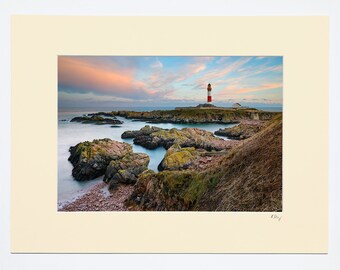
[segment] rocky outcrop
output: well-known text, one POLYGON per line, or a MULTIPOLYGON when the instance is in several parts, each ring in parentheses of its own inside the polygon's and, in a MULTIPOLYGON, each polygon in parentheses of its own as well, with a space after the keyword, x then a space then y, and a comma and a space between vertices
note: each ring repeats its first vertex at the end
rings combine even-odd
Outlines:
POLYGON ((146 211, 150 210, 161 211, 179 211, 188 210, 190 207, 190 202, 189 195, 187 200, 187 195, 185 191, 195 178, 200 177, 199 174, 193 171, 165 171, 157 173, 149 169, 140 175, 137 182, 134 187, 134 190, 127 202, 127 205, 130 210, 142 210, 146 211))
POLYGON ((211 132, 196 128, 184 128, 180 130, 174 128, 169 130, 162 129, 149 133, 151 134, 146 135, 143 133, 135 133, 134 143, 142 146, 148 149, 154 149, 158 147, 163 147, 168 150, 172 145, 177 144, 181 147, 191 147, 203 149, 210 151, 214 150, 219 151, 229 149, 238 143, 231 141, 227 141, 220 138, 215 137, 212 132, 211 132))
POLYGON ((109 183, 109 189, 114 189, 119 183, 130 184, 134 184, 137 180, 138 175, 142 173, 143 171, 147 170, 148 166, 150 160, 148 155, 141 153, 132 153, 134 154, 124 156, 122 159, 112 160, 107 167, 104 178, 104 182, 109 183))
POLYGON ((125 131, 121 136, 122 139, 133 138, 134 138, 138 136, 147 136, 154 132, 161 130, 162 130, 161 128, 153 126, 145 125, 147 126, 145 126, 139 130, 131 131, 125 131))
POLYGON ((220 129, 213 133, 216 135, 228 137, 230 139, 243 140, 248 138, 254 135, 263 129, 265 125, 264 124, 263 122, 255 122, 251 124, 248 124, 242 123, 236 126, 230 128, 220 129))
POLYGON ((214 151, 209 151, 202 149, 196 149, 193 147, 186 147, 182 148, 178 145, 172 145, 167 151, 163 159, 159 165, 158 168, 159 171, 170 170, 168 171, 183 170, 190 170, 201 171, 216 165, 230 150, 214 151))
POLYGON ((79 122, 83 124, 88 124, 105 125, 109 124, 112 125, 123 124, 123 122, 117 119, 113 118, 104 118, 100 116, 96 115, 91 115, 93 116, 89 116, 73 117, 75 118, 71 119, 71 122, 79 122))
POLYGON ((175 144, 168 149, 163 159, 159 165, 158 168, 159 171, 168 170, 179 170, 188 169, 193 163, 196 160, 200 157, 200 152, 204 151, 205 150, 198 151, 200 150, 197 150, 193 147, 189 147, 181 148, 179 145, 175 144))
POLYGON ((132 147, 127 143, 123 143, 108 139, 102 139, 98 140, 95 140, 91 142, 88 141, 80 143, 74 146, 70 147, 69 152, 70 152, 70 156, 68 160, 72 163, 74 167, 72 171, 72 175, 76 180, 81 181, 93 179, 102 175, 105 173, 107 167, 112 160, 117 160, 121 159, 126 156, 132 155, 132 147))
POLYGON ((116 115, 111 112, 98 112, 96 113, 90 113, 86 115, 91 116, 100 116, 109 117, 113 117, 116 115))

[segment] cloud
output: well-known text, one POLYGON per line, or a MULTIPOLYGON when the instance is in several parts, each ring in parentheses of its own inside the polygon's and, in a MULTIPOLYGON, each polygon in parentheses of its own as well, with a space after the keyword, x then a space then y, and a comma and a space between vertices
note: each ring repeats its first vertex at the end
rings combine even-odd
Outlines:
POLYGON ((158 60, 152 64, 153 68, 145 81, 145 86, 158 100, 179 99, 175 96, 178 91, 184 90, 175 86, 175 85, 181 82, 183 82, 189 79, 196 74, 198 74, 206 69, 206 63, 213 60, 213 57, 190 57, 188 62, 181 65, 175 68, 175 71, 170 69, 170 70, 163 68, 155 68, 161 66, 159 64, 155 64, 158 60))
MULTIPOLYGON (((252 57, 244 57, 240 58, 237 60, 232 62, 230 61, 231 57, 227 57, 225 61, 222 57, 224 61, 222 62, 224 65, 221 64, 216 66, 216 68, 204 74, 201 78, 197 79, 195 84, 194 87, 196 87, 200 88, 204 87, 209 83, 213 83, 214 81, 214 86, 219 85, 219 84, 215 82, 219 80, 224 77, 225 77, 231 73, 236 71, 242 67, 252 59, 252 57)), ((218 60, 221 63, 220 59, 218 60)))
POLYGON ((58 57, 58 88, 66 92, 75 93, 95 93, 99 95, 116 96, 116 97, 142 99, 146 98, 153 93, 145 89, 145 83, 136 80, 134 76, 135 70, 126 67, 113 65, 107 66, 104 64, 100 65, 96 62, 92 63, 81 58, 73 57, 58 57))
POLYGON ((260 85, 256 86, 246 87, 240 86, 236 83, 229 85, 222 90, 217 95, 221 97, 230 95, 235 94, 241 94, 245 93, 258 92, 276 89, 282 88, 282 83, 280 82, 276 82, 278 83, 264 83, 260 85))
POLYGON ((151 68, 155 69, 159 69, 163 68, 163 64, 157 59, 154 63, 151 64, 151 68))
POLYGON ((176 82, 181 82, 186 80, 190 78, 194 75, 206 70, 208 62, 209 63, 211 62, 216 58, 212 57, 193 57, 190 63, 187 64, 180 68, 178 74, 180 74, 181 75, 177 77, 176 82))
POLYGON ((124 98, 108 95, 101 95, 99 96, 93 93, 72 93, 61 91, 59 93, 59 101, 66 102, 66 101, 89 102, 101 102, 108 101, 127 102, 133 102, 134 100, 135 99, 124 98))

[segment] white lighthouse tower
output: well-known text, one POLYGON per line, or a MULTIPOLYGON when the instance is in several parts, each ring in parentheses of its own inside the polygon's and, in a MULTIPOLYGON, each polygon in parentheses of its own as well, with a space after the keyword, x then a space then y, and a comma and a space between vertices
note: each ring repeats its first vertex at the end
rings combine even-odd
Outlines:
POLYGON ((212 98, 211 93, 212 89, 210 82, 207 87, 207 103, 210 104, 211 104, 212 100, 212 98))

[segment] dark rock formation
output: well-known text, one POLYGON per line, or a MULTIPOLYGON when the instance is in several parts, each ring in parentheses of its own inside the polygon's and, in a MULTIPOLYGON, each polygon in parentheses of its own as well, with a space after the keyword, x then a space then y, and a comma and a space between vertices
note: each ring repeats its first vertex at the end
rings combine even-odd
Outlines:
POLYGON ((111 118, 104 118, 100 116, 94 115, 90 116, 92 117, 87 116, 75 117, 70 121, 73 122, 79 122, 83 124, 89 124, 104 125, 108 124, 112 125, 123 124, 123 122, 117 119, 111 118))
POLYGON ((151 136, 142 135, 140 136, 136 136, 133 141, 135 145, 140 145, 148 149, 155 149, 161 146, 164 146, 166 149, 170 147, 172 143, 173 142, 161 140, 160 138, 151 136))
POLYGON ((125 139, 128 138, 135 138, 137 136, 147 136, 154 132, 161 130, 163 129, 153 126, 145 125, 147 126, 145 126, 139 130, 131 131, 125 131, 121 136, 121 138, 125 139))
POLYGON ((115 115, 115 113, 111 112, 98 112, 96 113, 89 113, 88 116, 101 116, 110 117, 114 117, 115 115))
POLYGON ((148 132, 143 132, 142 129, 139 131, 132 131, 125 133, 134 136, 134 143, 142 146, 148 149, 154 149, 158 147, 163 147, 168 150, 172 145, 177 144, 181 147, 192 147, 204 149, 208 151, 214 150, 219 151, 226 149, 230 149, 236 143, 232 141, 226 141, 220 138, 215 137, 211 132, 195 128, 184 128, 181 130, 174 128, 169 130, 161 129, 156 128, 155 131, 152 132, 153 127, 147 127, 148 132))
POLYGON ((114 160, 122 159, 124 156, 132 154, 132 148, 130 144, 124 143, 119 142, 108 139, 101 139, 99 140, 95 140, 91 142, 88 141, 80 143, 75 146, 70 147, 69 152, 70 152, 70 156, 68 160, 72 163, 74 167, 72 171, 72 175, 76 180, 81 181, 93 179, 104 174, 109 163, 114 160))
POLYGON ((148 155, 141 153, 133 153, 125 156, 121 159, 116 160, 112 160, 107 167, 104 178, 104 182, 109 183, 109 189, 114 189, 118 183, 131 184, 136 183, 138 175, 142 173, 143 171, 147 170, 148 166, 150 160, 148 155))
POLYGON ((240 140, 246 139, 252 136, 263 129, 265 125, 261 122, 255 122, 251 124, 246 124, 242 123, 236 126, 230 128, 220 129, 213 133, 216 135, 228 137, 229 139, 233 139, 240 140))

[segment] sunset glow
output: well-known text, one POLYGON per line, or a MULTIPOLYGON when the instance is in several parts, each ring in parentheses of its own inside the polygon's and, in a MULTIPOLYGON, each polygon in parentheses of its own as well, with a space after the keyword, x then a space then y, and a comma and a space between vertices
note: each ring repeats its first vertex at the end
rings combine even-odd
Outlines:
POLYGON ((173 106, 194 105, 205 101, 207 84, 211 83, 213 88, 212 92, 214 103, 227 106, 235 102, 241 102, 245 105, 253 105, 282 106, 283 70, 283 59, 279 56, 246 56, 210 57, 136 56, 58 56, 58 94, 59 107, 120 106, 173 106))

